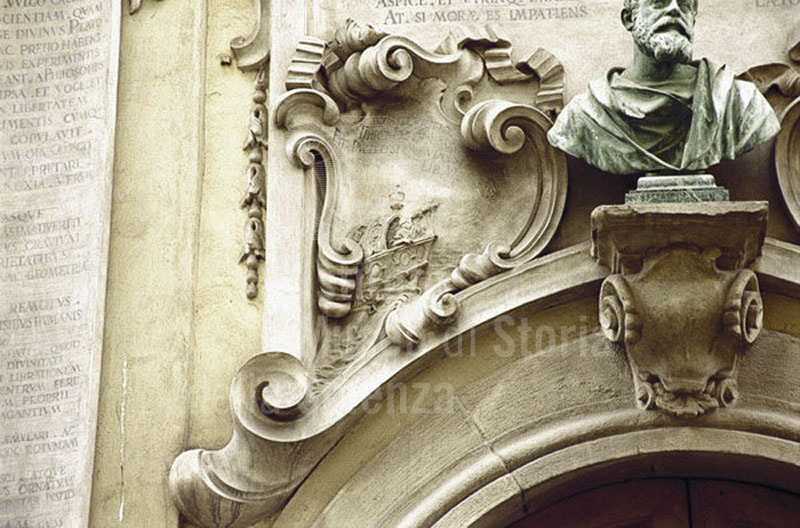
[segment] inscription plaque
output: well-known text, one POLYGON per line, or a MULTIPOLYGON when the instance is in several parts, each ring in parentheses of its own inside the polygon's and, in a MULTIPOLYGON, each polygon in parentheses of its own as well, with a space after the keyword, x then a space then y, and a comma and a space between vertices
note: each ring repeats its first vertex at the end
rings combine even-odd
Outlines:
POLYGON ((107 260, 119 35, 120 3, 97 0, 2 0, 0 7, 0 527, 74 527, 87 525, 92 473, 107 260))

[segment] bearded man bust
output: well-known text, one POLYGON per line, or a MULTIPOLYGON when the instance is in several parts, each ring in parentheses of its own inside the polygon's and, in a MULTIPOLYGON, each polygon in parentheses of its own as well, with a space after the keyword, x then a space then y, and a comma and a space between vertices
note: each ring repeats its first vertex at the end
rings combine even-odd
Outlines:
POLYGON ((723 160, 734 159, 768 140, 778 132, 780 125, 771 106, 752 83, 735 79, 733 73, 725 66, 716 65, 706 59, 692 61, 692 43, 699 0, 626 0, 621 15, 623 25, 633 36, 634 50, 632 63, 626 68, 612 68, 604 78, 589 82, 589 92, 574 97, 560 115, 547 135, 552 145, 609 173, 626 174, 649 172, 689 173, 702 170, 723 160))

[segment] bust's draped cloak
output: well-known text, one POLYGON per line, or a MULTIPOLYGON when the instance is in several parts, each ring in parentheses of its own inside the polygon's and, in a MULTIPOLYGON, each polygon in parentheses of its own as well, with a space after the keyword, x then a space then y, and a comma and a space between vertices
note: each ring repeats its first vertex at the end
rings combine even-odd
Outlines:
POLYGON ((771 138, 780 130, 780 124, 768 102, 752 83, 737 80, 725 66, 717 66, 705 59, 693 63, 698 71, 692 88, 691 82, 672 81, 645 86, 621 77, 622 68, 611 69, 605 78, 592 81, 589 85, 589 92, 576 96, 562 112, 547 136, 552 145, 607 172, 619 174, 627 174, 651 171, 668 171, 677 172, 702 170, 723 160, 734 159, 771 138))

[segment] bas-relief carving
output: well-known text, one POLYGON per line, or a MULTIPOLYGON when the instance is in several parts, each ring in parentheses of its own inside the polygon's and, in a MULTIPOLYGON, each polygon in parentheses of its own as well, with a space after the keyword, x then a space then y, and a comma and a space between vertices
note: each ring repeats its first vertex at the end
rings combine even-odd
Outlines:
POLYGON ((247 184, 241 207, 247 209, 248 218, 244 230, 244 243, 240 263, 247 267, 246 290, 247 298, 253 300, 258 296, 259 267, 265 256, 263 215, 266 206, 265 187, 266 170, 264 164, 264 152, 267 148, 268 118, 268 104, 270 0, 254 0, 254 26, 250 35, 237 37, 231 41, 230 46, 241 71, 256 70, 255 88, 252 98, 253 104, 250 116, 247 139, 244 148, 248 155, 247 184))
POLYGON ((490 28, 465 35, 450 34, 434 53, 407 39, 348 22, 329 44, 309 36, 300 40, 286 78, 287 92, 275 103, 274 122, 286 132, 286 150, 290 159, 316 183, 316 276, 319 338, 312 366, 282 351, 257 356, 240 371, 231 392, 238 425, 230 445, 217 452, 188 451, 175 461, 170 483, 181 510, 201 525, 244 524, 276 509, 334 442, 350 408, 326 425, 310 418, 322 402, 335 400, 337 390, 375 390, 353 379, 366 362, 380 362, 387 345, 401 353, 423 342, 425 332, 456 320, 460 294, 481 281, 531 262, 554 236, 566 199, 566 163, 563 155, 548 145, 544 136, 561 106, 563 72, 557 60, 541 48, 520 64, 512 63, 511 44, 490 28), (290 474, 269 461, 288 455, 290 474), (239 467, 252 455, 259 470, 239 467), (242 448, 252 453, 242 458, 242 448))
MULTIPOLYGON (((326 138, 316 140, 315 162, 324 177, 323 204, 319 220, 318 241, 319 310, 326 316, 340 320, 351 314, 357 284, 357 274, 375 262, 363 262, 365 248, 344 231, 337 251, 329 244, 337 229, 333 226, 338 194, 339 166, 362 167, 362 184, 354 183, 359 175, 348 175, 351 193, 363 184, 370 195, 379 186, 382 172, 389 171, 389 184, 415 173, 415 199, 420 202, 420 192, 446 198, 466 197, 459 209, 446 202, 441 205, 449 236, 441 243, 427 248, 426 275, 441 276, 460 247, 469 247, 474 231, 459 235, 461 210, 500 203, 504 195, 521 194, 530 197, 524 207, 530 211, 513 222, 524 227, 511 248, 500 242, 489 244, 483 257, 467 256, 455 280, 446 279, 388 318, 385 331, 396 340, 415 344, 427 322, 446 323, 456 314, 451 294, 537 255, 551 238, 565 198, 566 177, 563 159, 549 147, 536 144, 550 125, 547 114, 535 107, 489 99, 475 105, 476 93, 498 86, 526 83, 541 79, 536 99, 548 113, 561 108, 560 82, 563 72, 554 57, 539 49, 528 60, 515 66, 511 63, 511 45, 491 28, 465 35, 449 35, 435 53, 428 52, 409 39, 382 33, 349 20, 326 49, 309 37, 301 41, 289 70, 286 93, 278 105, 279 123, 294 132, 306 126, 287 123, 299 101, 314 98, 334 114, 322 124, 335 127, 326 138), (532 139, 537 152, 527 151, 538 162, 531 177, 524 174, 530 169, 493 156, 491 165, 461 149, 458 143, 459 123, 462 143, 470 150, 509 156, 523 150, 526 136, 532 139), (424 176, 425 172, 436 172, 436 167, 406 162, 424 155, 429 143, 439 148, 437 155, 452 157, 443 175, 424 176), (507 175, 514 172, 522 172, 517 178, 530 178, 532 193, 507 175), (430 122, 425 117, 438 110, 443 118, 430 122), (480 169, 489 175, 475 179, 469 175, 480 169), (446 193, 440 183, 444 175, 448 177, 446 193)), ((410 296, 394 287, 394 298, 381 299, 399 308, 410 296)), ((499 236, 514 225, 502 224, 500 230, 479 219, 482 228, 499 236)), ((421 288, 425 277, 407 274, 405 280, 421 288)), ((341 336, 341 324, 326 328, 341 336)), ((348 329, 363 326, 344 320, 348 329)), ((324 363, 328 351, 321 349, 319 355, 324 363)), ((361 202, 355 208, 369 210, 361 202)), ((336 221, 345 216, 339 209, 336 221)), ((369 329, 357 333, 375 334, 369 329)), ((372 326, 382 325, 380 317, 372 326)))
POLYGON ((374 343, 383 332, 380 323, 385 317, 386 311, 396 309, 396 303, 422 293, 425 278, 430 261, 432 247, 437 237, 430 225, 430 218, 435 214, 438 204, 434 203, 409 214, 402 213, 404 193, 399 189, 392 193, 392 213, 355 228, 349 236, 361 246, 364 256, 359 277, 356 283, 351 314, 345 325, 334 324, 325 329, 319 348, 318 360, 315 366, 312 390, 317 393, 344 370, 357 356, 364 343, 374 343), (379 324, 371 324, 374 315, 379 324))
POLYGON ((263 215, 266 204, 265 185, 264 151, 267 147, 268 120, 267 99, 268 84, 267 69, 266 65, 257 72, 254 92, 252 97, 253 105, 251 111, 247 137, 244 148, 248 156, 247 182, 244 196, 240 206, 247 210, 248 217, 244 231, 244 247, 239 261, 248 268, 246 294, 251 300, 258 296, 258 273, 259 263, 264 260, 264 232, 263 215))

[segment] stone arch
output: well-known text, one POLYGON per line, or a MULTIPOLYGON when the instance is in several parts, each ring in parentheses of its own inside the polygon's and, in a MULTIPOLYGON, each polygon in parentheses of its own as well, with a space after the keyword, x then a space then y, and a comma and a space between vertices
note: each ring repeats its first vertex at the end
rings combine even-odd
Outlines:
MULTIPOLYGON (((800 417, 797 400, 800 393, 800 369, 785 360, 800 353, 800 340, 788 334, 768 329, 743 361, 740 377, 742 397, 738 405, 689 421, 655 412, 641 412, 634 404, 630 374, 613 346, 596 333, 522 357, 456 391, 451 413, 425 413, 393 433, 393 438, 365 462, 333 493, 317 493, 324 483, 311 474, 274 526, 345 526, 355 518, 362 527, 454 527, 473 526, 502 527, 564 497, 605 484, 636 478, 681 476, 740 480, 800 492, 796 477, 800 459, 800 417), (310 504, 312 495, 324 503, 310 504)), ((346 436, 331 456, 346 456, 349 442, 346 436)))

